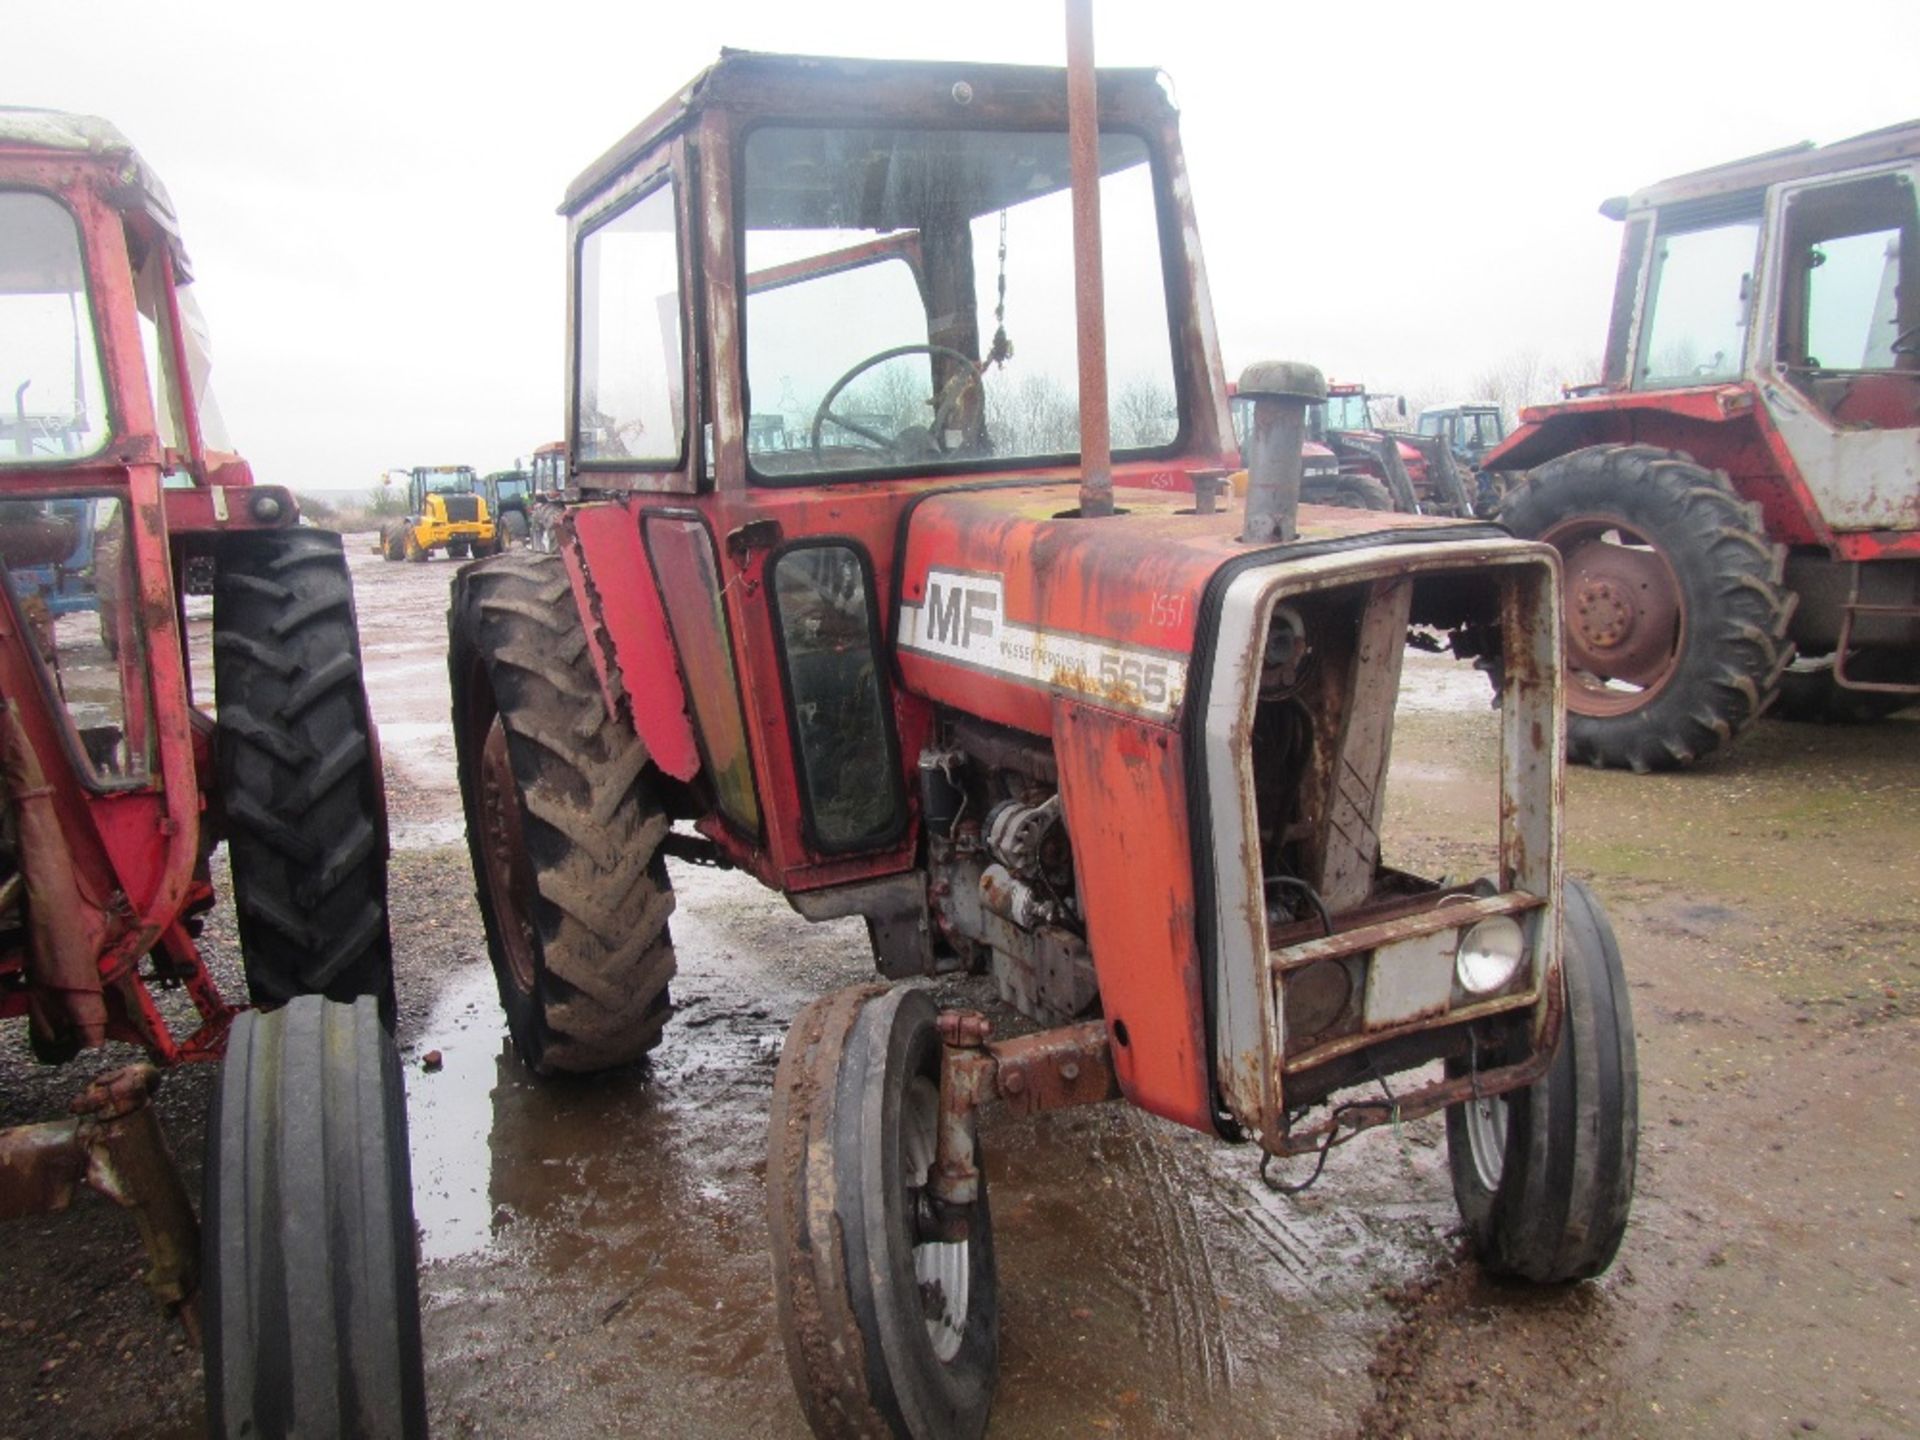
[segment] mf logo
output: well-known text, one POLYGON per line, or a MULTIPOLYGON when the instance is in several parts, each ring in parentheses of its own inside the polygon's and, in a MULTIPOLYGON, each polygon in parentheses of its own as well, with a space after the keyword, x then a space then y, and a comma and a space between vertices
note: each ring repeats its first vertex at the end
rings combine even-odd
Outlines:
POLYGON ((1001 586, 998 578, 970 577, 943 574, 937 580, 930 575, 922 618, 922 636, 929 646, 943 649, 966 650, 971 648, 975 639, 990 639, 994 636, 1001 603, 1001 586))

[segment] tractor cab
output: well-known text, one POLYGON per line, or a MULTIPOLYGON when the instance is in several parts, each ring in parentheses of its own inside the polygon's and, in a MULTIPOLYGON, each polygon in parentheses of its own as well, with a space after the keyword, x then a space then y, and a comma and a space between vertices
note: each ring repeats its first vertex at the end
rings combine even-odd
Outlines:
POLYGON ((1483 458, 1505 438, 1505 426, 1501 407, 1493 402, 1467 402, 1421 410, 1417 423, 1418 434, 1439 438, 1457 459, 1471 469, 1478 469, 1483 458))
POLYGON ((429 466, 416 467, 409 472, 409 506, 416 512, 424 513, 429 507, 429 497, 470 496, 476 492, 476 472, 471 466, 429 466))

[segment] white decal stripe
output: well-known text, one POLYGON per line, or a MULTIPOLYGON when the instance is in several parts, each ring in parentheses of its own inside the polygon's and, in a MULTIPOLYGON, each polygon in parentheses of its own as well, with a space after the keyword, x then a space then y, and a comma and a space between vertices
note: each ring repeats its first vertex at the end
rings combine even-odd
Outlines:
POLYGON ((1170 718, 1181 705, 1187 677, 1186 660, 1164 652, 1075 634, 1045 631, 1006 621, 1002 576, 930 570, 923 605, 901 604, 898 632, 900 648, 1059 692, 1084 695, 1103 704, 1158 718, 1170 718))

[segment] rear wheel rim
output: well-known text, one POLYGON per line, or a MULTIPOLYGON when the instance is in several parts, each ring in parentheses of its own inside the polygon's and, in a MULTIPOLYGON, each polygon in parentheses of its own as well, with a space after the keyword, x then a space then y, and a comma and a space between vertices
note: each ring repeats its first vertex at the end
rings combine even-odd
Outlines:
POLYGON ((497 715, 491 720, 482 749, 480 770, 481 848, 487 883, 500 934, 501 947, 512 983, 521 994, 531 994, 535 984, 535 937, 531 919, 531 901, 536 890, 521 823, 518 789, 513 773, 504 725, 497 715))
POLYGON ((1505 1096, 1491 1096, 1470 1100, 1463 1109, 1470 1157, 1480 1184, 1488 1193, 1497 1192, 1503 1176, 1508 1134, 1509 1108, 1505 1096))
MULTIPOLYGON (((912 1249, 913 1266, 920 1299, 922 1316, 935 1357, 945 1365, 958 1356, 965 1338, 970 1298, 971 1259, 969 1242, 922 1241, 915 1238, 912 1249)), ((915 1075, 908 1083, 901 1105, 902 1142, 901 1147, 902 1181, 908 1195, 908 1215, 917 1217, 927 1208, 926 1190, 936 1155, 939 1118, 939 1091, 937 1083, 924 1075, 915 1075)))
POLYGON ((1579 515, 1550 526, 1539 538, 1559 550, 1562 555, 1567 656, 1567 706, 1576 714, 1599 717, 1620 716, 1640 709, 1662 691, 1679 668, 1687 637, 1686 596, 1670 557, 1657 542, 1643 531, 1613 516, 1579 515))

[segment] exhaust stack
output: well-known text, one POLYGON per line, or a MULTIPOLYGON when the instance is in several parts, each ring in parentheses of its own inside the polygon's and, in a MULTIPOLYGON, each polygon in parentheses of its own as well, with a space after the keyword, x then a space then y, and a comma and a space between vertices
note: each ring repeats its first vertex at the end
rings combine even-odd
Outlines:
POLYGON ((1254 363, 1244 370, 1237 386, 1238 394, 1254 399, 1253 426, 1250 436, 1246 508, 1240 541, 1251 544, 1294 540, 1297 536, 1297 514, 1300 501, 1306 406, 1326 399, 1326 383, 1320 370, 1303 362, 1271 361, 1254 363))
POLYGON ((1091 0, 1066 0, 1068 78, 1068 111, 1076 305, 1078 332, 1079 405, 1082 474, 1078 510, 1083 518, 1110 516, 1113 506, 1100 221, 1098 104, 1093 52, 1091 0))

